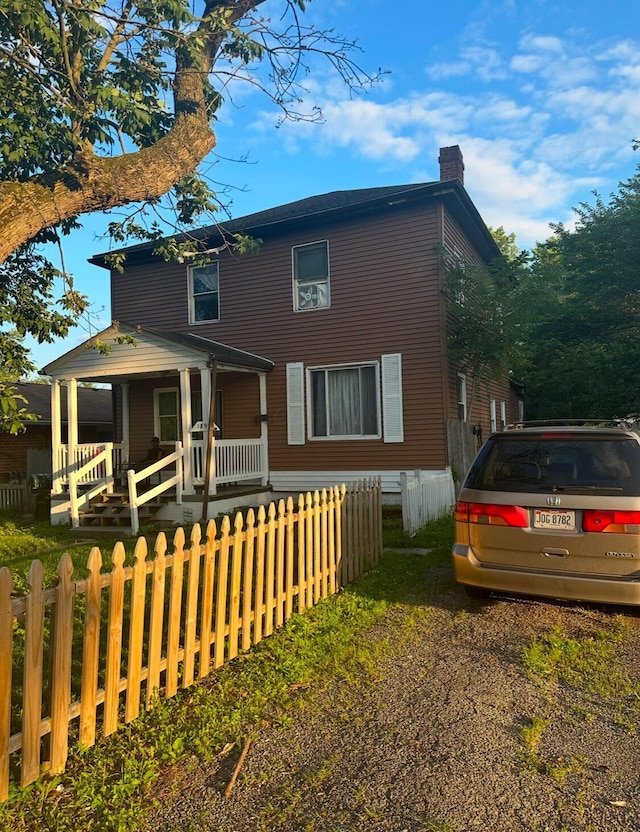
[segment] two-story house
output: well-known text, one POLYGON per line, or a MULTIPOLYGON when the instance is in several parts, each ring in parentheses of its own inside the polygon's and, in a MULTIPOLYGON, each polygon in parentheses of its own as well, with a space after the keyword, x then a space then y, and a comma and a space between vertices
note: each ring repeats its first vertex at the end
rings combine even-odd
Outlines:
MULTIPOLYGON (((151 243, 127 248, 123 273, 111 270, 111 309, 114 325, 96 336, 110 351, 91 349, 92 341, 67 353, 42 370, 53 378, 52 413, 59 411, 60 382, 66 382, 70 415, 78 380, 112 383, 117 417, 112 460, 101 469, 105 476, 142 457, 151 437, 158 436, 165 451, 164 468, 180 480, 181 498, 196 500, 208 475, 210 494, 229 483, 254 482, 278 493, 304 491, 373 475, 382 475, 383 493, 397 494, 402 470, 445 470, 453 457, 447 427, 459 422, 480 424, 484 432, 519 417, 518 404, 507 378, 477 392, 470 412, 469 383, 447 357, 447 311, 442 289, 445 251, 485 264, 499 253, 492 237, 463 186, 463 156, 457 146, 440 150, 441 179, 436 182, 331 192, 202 229, 196 234, 209 258, 204 266, 161 259, 151 243), (258 254, 237 255, 224 242, 238 232, 260 241, 258 254)), ((63 445, 54 425, 53 444, 61 461, 54 482, 54 502, 64 505, 69 459, 78 467, 87 461, 70 426, 68 445, 63 445)), ((108 269, 104 254, 90 261, 108 269)))

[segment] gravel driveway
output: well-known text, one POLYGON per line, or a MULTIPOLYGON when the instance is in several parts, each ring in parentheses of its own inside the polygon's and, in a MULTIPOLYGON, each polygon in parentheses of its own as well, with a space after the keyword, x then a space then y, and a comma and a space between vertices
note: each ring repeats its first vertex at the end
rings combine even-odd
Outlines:
POLYGON ((525 599, 493 599, 485 604, 467 599, 447 568, 428 569, 411 602, 393 608, 366 636, 369 644, 389 643, 375 671, 358 681, 334 681, 324 689, 301 690, 287 727, 260 726, 257 730, 233 791, 227 798, 223 793, 238 759, 238 750, 208 768, 194 760, 169 772, 161 791, 161 806, 149 827, 160 832, 200 830, 207 832, 477 832, 574 832, 633 832, 640 829, 640 712, 637 700, 624 703, 626 718, 621 719, 620 702, 601 701, 561 686, 546 690, 527 677, 522 661, 522 647, 555 628, 579 638, 614 628, 621 614, 626 626, 617 650, 631 677, 640 682, 640 621, 631 610, 599 609, 525 599), (536 753, 540 766, 526 760, 522 731, 535 717, 546 721, 536 753))

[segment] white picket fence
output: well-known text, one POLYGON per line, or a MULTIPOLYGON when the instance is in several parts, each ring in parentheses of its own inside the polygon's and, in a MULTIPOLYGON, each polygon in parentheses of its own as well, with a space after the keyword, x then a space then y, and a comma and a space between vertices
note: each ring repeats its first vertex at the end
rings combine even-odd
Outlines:
POLYGON ((429 522, 440 518, 451 512, 455 504, 455 488, 452 474, 450 468, 440 471, 428 471, 400 472, 401 486, 403 527, 406 534, 412 536, 429 522))

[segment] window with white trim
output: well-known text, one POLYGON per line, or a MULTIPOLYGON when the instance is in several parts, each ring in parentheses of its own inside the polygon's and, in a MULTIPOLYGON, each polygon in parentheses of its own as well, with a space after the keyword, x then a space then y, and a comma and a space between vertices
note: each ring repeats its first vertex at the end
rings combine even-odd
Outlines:
POLYGON ((154 389, 154 435, 158 436, 161 442, 174 442, 179 440, 179 397, 177 388, 154 389))
POLYGON ((497 412, 496 401, 493 397, 490 401, 490 428, 491 432, 495 432, 497 429, 497 412))
POLYGON ((380 438, 380 429, 379 364, 375 363, 308 369, 308 417, 309 437, 314 438, 380 438))
POLYGON ((329 284, 329 253, 327 240, 293 247, 292 252, 294 311, 306 311, 329 307, 330 303, 329 284))
POLYGON ((458 419, 461 421, 467 421, 467 402, 466 379, 466 375, 462 373, 457 373, 457 399, 458 419))
POLYGON ((189 311, 190 323, 198 323, 219 320, 219 273, 218 262, 214 261, 202 266, 189 267, 189 311))

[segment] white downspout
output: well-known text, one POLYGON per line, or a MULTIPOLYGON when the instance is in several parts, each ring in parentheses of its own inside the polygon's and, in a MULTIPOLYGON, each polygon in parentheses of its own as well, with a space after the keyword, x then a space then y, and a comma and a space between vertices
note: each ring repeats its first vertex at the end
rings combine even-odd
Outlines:
POLYGON ((262 461, 261 484, 267 486, 269 479, 268 441, 267 408, 267 400, 266 377, 266 373, 259 373, 259 382, 260 422, 262 450, 262 461))

